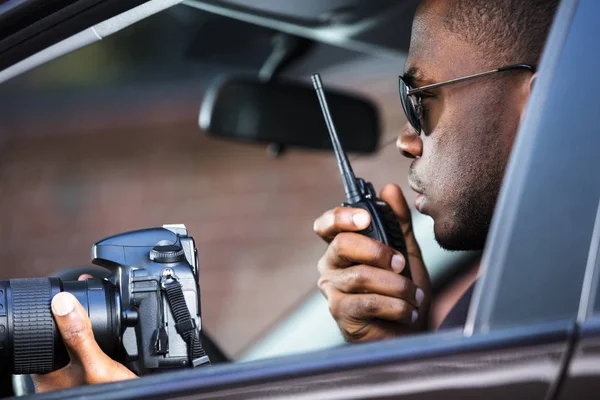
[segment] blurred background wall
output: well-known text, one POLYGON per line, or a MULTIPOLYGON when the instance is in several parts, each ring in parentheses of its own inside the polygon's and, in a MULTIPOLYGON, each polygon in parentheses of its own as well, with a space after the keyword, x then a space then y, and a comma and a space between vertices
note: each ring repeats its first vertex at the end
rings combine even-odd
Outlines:
MULTIPOLYGON (((330 154, 290 153, 283 159, 269 159, 263 148, 218 141, 204 136, 192 120, 155 127, 125 127, 108 131, 17 137, 4 140, 0 148, 0 208, 3 212, 0 235, 1 278, 45 276, 63 268, 89 264, 91 244, 103 237, 119 232, 168 223, 185 223, 197 241, 201 267, 201 284, 205 327, 230 354, 234 355, 247 346, 275 321, 314 289, 318 277, 315 264, 326 248, 312 231, 313 220, 323 212, 341 202, 343 193, 333 158, 330 154)), ((378 168, 372 159, 355 168, 366 176, 376 177, 378 168)), ((396 157, 393 147, 387 158, 396 157)), ((382 176, 375 181, 386 181, 382 176)))

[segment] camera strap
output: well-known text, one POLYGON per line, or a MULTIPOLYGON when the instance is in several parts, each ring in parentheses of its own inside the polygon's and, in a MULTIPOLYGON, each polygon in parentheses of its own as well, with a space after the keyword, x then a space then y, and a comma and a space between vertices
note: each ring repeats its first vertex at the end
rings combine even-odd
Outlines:
POLYGON ((163 283, 162 286, 166 294, 168 303, 170 307, 176 322, 175 326, 177 331, 188 345, 188 355, 190 363, 194 367, 210 364, 210 360, 202 346, 200 332, 195 321, 191 316, 185 300, 181 284, 172 277, 163 283))

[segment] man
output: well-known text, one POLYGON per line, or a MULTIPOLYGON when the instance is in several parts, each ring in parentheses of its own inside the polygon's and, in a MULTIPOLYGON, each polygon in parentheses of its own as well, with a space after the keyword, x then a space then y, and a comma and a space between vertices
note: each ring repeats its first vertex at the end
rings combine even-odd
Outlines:
MULTIPOLYGON (((402 154, 414 159, 409 170, 409 184, 418 194, 415 206, 419 212, 430 215, 434 221, 434 234, 439 244, 447 250, 475 250, 483 248, 512 144, 536 76, 535 71, 558 1, 550 0, 426 0, 421 2, 414 19, 409 53, 400 83, 401 98, 408 122, 401 132, 397 145, 402 154), (498 69, 503 69, 474 77, 468 76, 498 69), (470 77, 458 82, 446 82, 462 77, 470 77)), ((429 278, 412 230, 410 212, 399 186, 386 185, 380 195, 395 211, 406 237, 412 282, 399 274, 405 265, 404 257, 398 252, 380 243, 356 233, 369 225, 369 215, 363 210, 340 208, 328 211, 315 221, 314 228, 318 235, 330 244, 318 266, 320 273, 319 286, 346 340, 361 341, 394 337, 401 334, 425 329, 431 295, 429 278)), ((462 325, 465 319, 470 290, 450 314, 445 325, 462 325)))
MULTIPOLYGON (((418 193, 416 208, 434 219, 435 236, 442 247, 452 250, 483 248, 510 150, 535 78, 533 67, 513 64, 537 65, 558 0, 426 0, 421 3, 414 20, 410 49, 401 86, 404 108, 410 123, 403 127, 397 146, 404 155, 415 159, 409 171, 410 186, 418 193), (492 70, 510 65, 511 68, 455 83, 423 88, 429 85, 492 70)), ((405 265, 404 257, 397 251, 356 233, 369 225, 369 215, 358 209, 338 208, 329 211, 314 222, 315 231, 330 245, 319 263, 319 287, 327 298, 332 313, 347 340, 360 341, 387 338, 424 329, 431 296, 430 281, 412 231, 410 212, 398 185, 386 185, 381 192, 381 198, 388 202, 398 217, 406 238, 413 282, 399 275, 405 265)), ((90 323, 77 300, 66 292, 53 298, 52 309, 71 356, 71 365, 46 375, 33 377, 37 391, 46 391, 80 385, 134 378, 132 373, 103 354, 93 339, 90 323)))

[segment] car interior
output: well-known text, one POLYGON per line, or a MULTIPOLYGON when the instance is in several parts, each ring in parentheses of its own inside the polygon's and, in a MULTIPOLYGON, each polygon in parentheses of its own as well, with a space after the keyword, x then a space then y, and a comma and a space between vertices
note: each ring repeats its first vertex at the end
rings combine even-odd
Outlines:
MULTIPOLYGON (((364 357, 366 371, 389 374, 398 372, 367 358, 369 353, 409 360, 411 344, 442 347, 460 339, 459 346, 442 350, 448 355, 455 351, 475 352, 500 336, 494 329, 555 320, 556 309, 536 320, 530 311, 550 308, 546 298, 560 289, 560 280, 535 266, 563 257, 540 252, 559 245, 556 238, 527 248, 521 245, 533 239, 527 230, 504 232, 496 220, 492 240, 499 245, 482 252, 449 252, 441 249, 434 239, 431 219, 413 210, 413 225, 435 290, 429 325, 437 328, 456 300, 473 281, 480 262, 487 271, 477 288, 466 331, 407 338, 396 355, 381 342, 349 350, 318 289, 316 264, 326 247, 311 229, 314 218, 344 201, 344 189, 310 76, 318 71, 330 97, 333 119, 356 174, 371 181, 377 189, 390 182, 399 183, 411 205, 415 201, 405 176, 411 160, 404 159, 394 145, 405 119, 398 97, 397 76, 402 72, 410 38, 411 21, 418 1, 309 0, 301 2, 230 0, 51 2, 9 0, 0 3, 0 207, 5 211, 0 228, 0 257, 12 268, 0 268, 0 279, 72 274, 90 270, 90 245, 116 232, 171 223, 184 223, 196 241, 199 254, 203 329, 214 364, 226 364, 221 384, 209 383, 209 373, 194 381, 194 390, 220 390, 224 399, 249 382, 258 398, 274 389, 249 373, 253 364, 266 374, 260 379, 289 380, 279 359, 310 371, 349 371, 364 357), (530 298, 532 305, 514 314, 514 298, 497 294, 530 290, 524 286, 532 281, 549 288, 530 298), (29 20, 12 20, 10 15, 20 15, 27 6, 29 20), (526 281, 518 271, 530 273, 526 281), (331 367, 323 364, 331 354, 331 367)), ((512 164, 511 177, 504 195, 495 215, 512 215, 505 226, 527 220, 543 202, 512 209, 508 202, 526 194, 533 199, 551 193, 543 185, 517 186, 539 177, 512 164)), ((538 111, 551 89, 551 74, 558 74, 559 47, 546 49, 545 78, 540 79, 538 111)), ((548 159, 532 150, 534 139, 520 141, 515 151, 530 162, 547 168, 548 159)), ((565 289, 562 313, 567 320, 582 292, 579 281, 565 289)), ((589 246, 595 219, 581 216, 587 222, 571 240, 589 246)), ((589 252, 581 249, 581 257, 571 261, 582 267, 569 277, 583 281, 589 252)), ((363 370, 344 376, 332 374, 331 388, 356 377, 359 386, 363 370)), ((553 233, 541 221, 530 219, 536 238, 553 233)), ((597 207, 598 197, 593 188, 579 210, 597 207)), ((557 22, 552 35, 567 34, 569 17, 557 22)), ((561 13, 574 13, 576 1, 565 1, 561 13)), ((167 378, 153 377, 165 392, 169 391, 167 378)), ((554 338, 551 325, 544 325, 538 333, 554 338)), ((534 115, 525 124, 529 130, 539 129, 534 115)), ((182 373, 172 386, 192 377, 182 373)), ((102 398, 102 388, 85 394, 102 398)), ((589 179, 596 183, 599 175, 591 169, 589 179)), ((407 361, 403 374, 416 365, 407 361)), ((293 381, 297 391, 305 381, 293 381)), ((531 366, 541 361, 530 355, 531 366)))
MULTIPOLYGON (((245 339, 236 339, 237 344, 228 345, 226 337, 241 332, 237 328, 225 336, 217 326, 211 327, 211 314, 223 312, 210 288, 229 284, 210 277, 209 264, 224 263, 221 256, 204 253, 203 240, 215 241, 197 234, 203 275, 201 284, 206 330, 232 359, 257 358, 259 344, 267 339, 270 351, 264 356, 311 349, 343 342, 316 287, 316 262, 323 247, 310 228, 315 217, 343 200, 343 188, 337 172, 329 138, 309 80, 311 72, 321 72, 325 85, 341 92, 339 100, 328 94, 340 138, 360 173, 367 175, 378 188, 389 181, 399 182, 410 197, 411 191, 401 174, 407 164, 393 147, 403 118, 395 87, 385 83, 402 69, 411 26, 395 23, 397 14, 410 23, 416 2, 383 2, 371 5, 361 2, 308 2, 298 5, 265 2, 257 8, 236 2, 225 2, 216 10, 216 4, 189 2, 166 9, 96 43, 56 59, 3 84, 0 122, 8 139, 35 135, 54 140, 71 136, 85 146, 82 134, 102 135, 105 141, 144 140, 144 134, 123 134, 127 129, 143 129, 153 123, 150 110, 159 108, 173 120, 155 121, 166 125, 158 135, 168 135, 180 124, 196 123, 187 135, 194 135, 205 148, 222 141, 219 147, 234 149, 217 155, 202 169, 201 174, 214 174, 209 163, 217 163, 222 172, 235 176, 241 168, 255 167, 258 158, 273 179, 288 179, 292 163, 312 163, 315 158, 323 163, 322 174, 307 170, 305 178, 293 177, 301 187, 306 179, 317 182, 295 200, 312 204, 292 223, 287 219, 273 220, 271 229, 285 232, 279 240, 269 237, 259 262, 267 265, 245 265, 246 273, 254 275, 250 292, 231 295, 230 301, 247 305, 235 312, 269 314, 254 321, 245 339), (257 275, 273 273, 270 269, 287 270, 280 254, 269 255, 271 246, 286 248, 294 245, 295 237, 302 237, 302 245, 315 250, 302 262, 294 261, 293 274, 304 274, 303 284, 286 294, 281 309, 265 311, 266 305, 283 296, 253 300, 252 290, 264 290, 257 275), (332 36, 326 27, 342 21, 358 25, 372 19, 378 20, 361 31, 347 32, 334 41, 318 39, 332 36), (249 104, 261 112, 261 129, 251 134, 243 131, 249 124, 235 118, 249 104), (306 340, 299 344, 298 338, 325 325, 330 326, 331 338, 320 341, 306 340), (252 153, 251 165, 222 166, 233 153, 252 153), (282 327, 299 318, 317 323, 298 325, 292 339, 282 338, 282 327), (268 15, 258 22, 241 17, 242 11, 250 15, 268 15), (326 186, 328 194, 319 203, 314 196, 326 186), (390 26, 400 39, 390 41, 390 26), (203 113, 213 120, 201 121, 203 113), (64 122, 76 115, 74 122, 64 122), (273 340, 283 341, 275 347, 273 340)), ((440 294, 475 264, 479 254, 445 252, 433 241, 430 218, 415 214, 415 223, 433 279, 435 289, 440 294)), ((70 264, 57 262, 35 271, 22 270, 24 275, 45 276, 86 262, 83 256, 70 264)), ((251 232, 258 221, 248 218, 237 222, 236 230, 251 232)), ((242 214, 251 212, 253 205, 242 195, 237 206, 242 214)), ((88 177, 84 171, 71 185, 81 185, 88 177)), ((231 261, 244 258, 246 251, 241 247, 231 261)), ((160 205, 165 211, 177 206, 171 200, 160 205)), ((36 220, 17 218, 34 229, 36 220)), ((119 156, 106 156, 108 162, 118 162, 119 156)), ((275 196, 268 187, 259 195, 275 196)), ((93 163, 105 163, 100 152, 93 163)), ((79 214, 72 223, 87 218, 79 214)))

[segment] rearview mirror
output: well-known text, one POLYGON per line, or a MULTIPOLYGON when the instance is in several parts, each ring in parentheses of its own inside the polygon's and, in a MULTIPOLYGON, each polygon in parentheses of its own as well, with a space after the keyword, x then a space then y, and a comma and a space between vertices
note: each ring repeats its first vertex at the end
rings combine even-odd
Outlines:
MULTIPOLYGON (((199 121, 200 128, 210 135, 222 138, 258 143, 274 143, 279 145, 315 149, 332 149, 331 139, 327 130, 316 93, 312 86, 296 83, 277 81, 262 82, 250 79, 234 78, 218 82, 208 90, 201 105, 199 121)), ((360 97, 326 89, 326 95, 339 138, 346 152, 371 153, 376 150, 379 139, 379 119, 377 107, 370 101, 360 97)))

